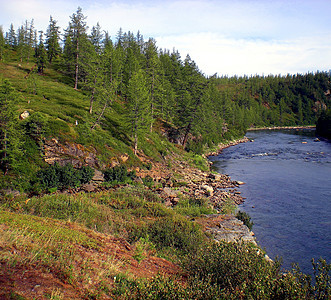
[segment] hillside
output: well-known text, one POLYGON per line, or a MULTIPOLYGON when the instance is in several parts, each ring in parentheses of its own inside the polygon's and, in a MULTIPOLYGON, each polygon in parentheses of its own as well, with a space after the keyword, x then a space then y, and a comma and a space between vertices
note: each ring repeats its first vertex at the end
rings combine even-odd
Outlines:
MULTIPOLYGON (((315 282, 296 269, 281 273, 279 261, 270 262, 256 243, 215 241, 214 230, 219 234, 223 224, 231 224, 236 205, 243 201, 236 189, 239 183, 225 175, 213 173, 203 153, 217 151, 220 143, 243 136, 247 127, 268 124, 274 120, 284 125, 295 123, 311 123, 317 115, 317 111, 297 119, 297 113, 289 109, 282 113, 277 102, 261 102, 260 96, 247 98, 249 103, 242 101, 244 88, 242 81, 223 83, 221 78, 206 78, 188 56, 183 62, 178 53, 158 52, 153 41, 144 42, 129 33, 123 35, 114 45, 109 41, 99 56, 88 56, 90 44, 86 36, 82 36, 86 57, 79 62, 79 71, 76 75, 67 37, 67 45, 47 63, 41 62, 41 52, 26 56, 31 49, 9 44, 4 47, 0 63, 0 115, 1 119, 0 186, 0 299, 7 299, 256 299, 326 299, 330 293, 329 265, 322 259, 314 265, 316 270, 315 282), (275 112, 266 117, 267 123, 260 122, 261 105, 275 112), (101 66, 102 72, 92 66, 101 66)), ((328 75, 323 73, 311 79, 322 78, 315 94, 310 95, 305 103, 305 109, 311 109, 312 97, 320 98, 321 108, 329 102, 321 93, 328 75)), ((243 228, 243 222, 235 223, 234 228, 243 228)), ((243 216, 244 223, 250 225, 248 216, 243 216)), ((258 93, 249 90, 250 96, 258 93)))

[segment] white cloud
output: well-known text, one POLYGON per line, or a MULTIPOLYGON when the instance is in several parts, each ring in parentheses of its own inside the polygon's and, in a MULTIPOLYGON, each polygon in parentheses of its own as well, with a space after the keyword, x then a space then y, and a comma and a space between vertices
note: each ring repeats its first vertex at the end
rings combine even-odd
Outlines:
POLYGON ((50 14, 56 20, 62 29, 67 27, 71 15, 81 6, 90 28, 98 22, 104 30, 108 30, 113 39, 121 26, 124 31, 141 32, 145 38, 154 37, 159 47, 171 49, 174 47, 179 50, 184 59, 188 52, 207 76, 215 73, 222 74, 270 74, 304 72, 318 70, 327 70, 331 68, 331 47, 330 43, 331 27, 331 20, 328 15, 331 8, 331 1, 327 0, 204 0, 139 0, 114 1, 100 0, 73 0, 68 1, 62 0, 1 0, 0 20, 6 32, 12 22, 16 28, 26 20, 34 19, 36 28, 43 31, 47 28, 50 14))
POLYGON ((188 52, 192 58, 206 75, 212 75, 215 73, 227 75, 231 76, 237 74, 242 75, 267 74, 284 74, 305 73, 309 71, 315 71, 319 70, 324 71, 331 68, 331 42, 326 42, 327 37, 303 38, 292 40, 270 40, 234 39, 215 34, 196 34, 194 35, 159 37, 157 39, 159 46, 163 45, 169 49, 176 48, 182 55, 183 60, 188 52))

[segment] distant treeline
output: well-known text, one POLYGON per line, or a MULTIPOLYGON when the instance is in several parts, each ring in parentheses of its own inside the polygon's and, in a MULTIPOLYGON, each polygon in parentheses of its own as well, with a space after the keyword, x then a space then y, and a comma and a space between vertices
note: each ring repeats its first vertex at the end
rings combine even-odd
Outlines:
POLYGON ((6 49, 11 49, 16 51, 20 61, 35 61, 38 72, 42 74, 46 68, 53 68, 68 76, 67 83, 76 89, 84 90, 89 98, 89 112, 93 115, 95 103, 104 107, 99 119, 102 125, 102 116, 108 108, 116 109, 112 104, 119 99, 126 104, 126 122, 137 149, 139 137, 146 132, 153 132, 156 119, 173 125, 171 138, 189 150, 200 152, 207 146, 212 146, 225 139, 230 139, 243 135, 248 127, 308 125, 315 124, 318 118, 331 105, 330 88, 331 72, 322 72, 282 76, 220 77, 216 75, 205 76, 188 54, 183 60, 177 50, 159 50, 153 37, 145 40, 140 33, 124 32, 120 29, 115 38, 111 39, 109 33, 101 29, 99 23, 89 30, 81 7, 70 17, 68 27, 61 32, 56 20, 51 17, 45 33, 34 28, 33 21, 27 22, 15 31, 13 24, 5 34, 0 27, 0 60, 6 60, 6 49))

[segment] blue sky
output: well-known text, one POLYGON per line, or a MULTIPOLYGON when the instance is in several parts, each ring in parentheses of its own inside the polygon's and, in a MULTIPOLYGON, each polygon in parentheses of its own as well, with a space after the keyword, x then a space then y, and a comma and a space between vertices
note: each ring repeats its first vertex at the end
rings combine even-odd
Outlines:
POLYGON ((46 30, 50 14, 57 21, 62 30, 68 26, 69 16, 76 11, 78 6, 82 7, 84 15, 90 28, 98 22, 104 30, 108 30, 113 39, 121 26, 124 32, 129 31, 136 33, 139 29, 145 39, 152 37, 156 39, 158 47, 172 50, 174 46, 180 53, 183 59, 188 53, 206 75, 217 73, 221 75, 282 74, 282 75, 320 71, 327 71, 331 69, 331 19, 329 15, 331 10, 331 0, 193 0, 189 1, 145 0, 137 1, 133 0, 117 1, 95 0, 96 1, 56 0, 0 0, 0 24, 3 28, 7 32, 11 22, 16 29, 26 20, 34 19, 35 27, 39 30, 46 30))

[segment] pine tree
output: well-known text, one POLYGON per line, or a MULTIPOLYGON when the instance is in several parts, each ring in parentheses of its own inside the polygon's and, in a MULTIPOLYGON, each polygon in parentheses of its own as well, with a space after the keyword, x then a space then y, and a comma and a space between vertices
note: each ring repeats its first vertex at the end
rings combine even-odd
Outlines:
POLYGON ((46 50, 44 46, 43 37, 43 32, 41 31, 40 30, 39 43, 36 49, 35 54, 37 62, 38 72, 39 74, 43 74, 44 69, 46 65, 47 59, 47 55, 46 50))
POLYGON ((46 31, 46 38, 45 43, 47 51, 49 64, 50 63, 52 63, 53 59, 54 59, 61 53, 61 49, 59 44, 60 34, 60 30, 58 25, 57 27, 57 21, 52 18, 52 16, 50 16, 49 26, 48 27, 46 31))
POLYGON ((95 48, 95 52, 99 55, 102 53, 103 43, 104 36, 101 30, 99 23, 97 23, 97 25, 92 27, 90 38, 90 39, 92 43, 95 48))
POLYGON ((21 63, 24 60, 22 59, 26 57, 26 33, 23 25, 18 29, 17 36, 17 51, 19 54, 21 63))
POLYGON ((140 69, 133 74, 129 82, 128 91, 128 110, 127 117, 129 126, 131 130, 134 141, 134 153, 137 154, 138 144, 138 138, 142 133, 146 132, 149 127, 150 121, 150 99, 144 72, 140 69))
POLYGON ((0 86, 0 169, 4 172, 5 176, 9 170, 15 168, 19 164, 22 153, 21 145, 22 143, 20 138, 21 136, 21 131, 18 124, 17 119, 15 112, 14 106, 14 102, 17 96, 14 90, 11 86, 8 80, 3 80, 0 86))
POLYGON ((7 46, 8 44, 11 48, 15 48, 17 45, 17 40, 16 35, 13 24, 11 22, 10 28, 8 33, 6 33, 6 40, 7 46))
POLYGON ((69 22, 69 25, 65 31, 64 52, 64 62, 67 70, 67 74, 74 78, 74 88, 77 89, 78 87, 78 83, 84 79, 83 63, 85 59, 84 56, 85 52, 90 50, 89 43, 90 45, 87 34, 87 30, 88 28, 85 21, 86 17, 84 16, 80 7, 78 7, 77 11, 70 17, 72 22, 69 22))
POLYGON ((0 61, 3 61, 4 59, 5 41, 5 39, 3 29, 1 25, 0 27, 0 61))

